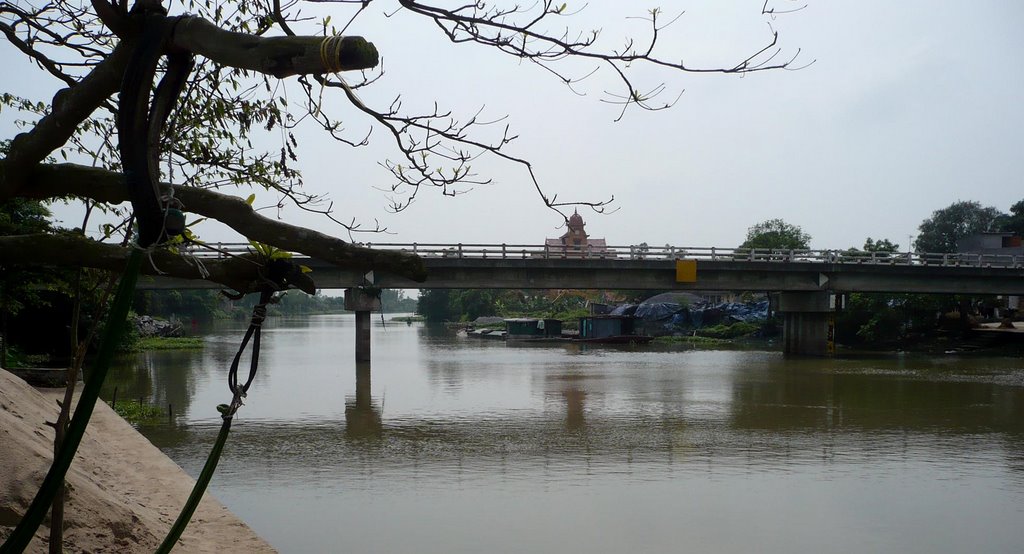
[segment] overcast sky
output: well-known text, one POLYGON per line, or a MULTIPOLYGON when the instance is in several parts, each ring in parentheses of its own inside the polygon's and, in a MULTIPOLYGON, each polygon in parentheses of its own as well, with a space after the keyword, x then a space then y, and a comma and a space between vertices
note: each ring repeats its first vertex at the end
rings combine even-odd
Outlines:
MULTIPOLYGON (((381 84, 359 93, 366 104, 383 108, 400 92, 407 107, 438 105, 468 116, 486 104, 485 115, 505 116, 518 138, 508 153, 531 160, 544 188, 561 199, 600 200, 614 194, 617 211, 607 216, 582 211, 592 236, 606 238, 610 244, 672 244, 680 246, 737 246, 751 224, 779 217, 808 231, 815 249, 860 246, 866 237, 887 238, 906 248, 908 237, 931 212, 959 200, 973 200, 1004 210, 1024 196, 1020 175, 1024 129, 1024 63, 1024 2, 849 1, 809 0, 806 9, 773 19, 784 57, 801 51, 795 65, 815 61, 806 69, 734 76, 698 75, 636 67, 640 88, 666 83, 666 101, 685 89, 675 108, 653 113, 632 109, 617 123, 618 108, 599 101, 614 83, 611 73, 600 72, 578 86, 579 97, 542 70, 475 45, 452 45, 429 23, 407 16, 382 18, 385 3, 377 2, 348 29, 373 41, 384 56, 386 75, 381 84)), ((332 196, 339 219, 379 220, 395 234, 359 238, 376 242, 469 242, 538 244, 561 233, 559 216, 544 207, 520 166, 481 159, 473 167, 496 182, 452 199, 426 189, 408 211, 390 214, 386 195, 373 187, 388 187, 391 176, 376 163, 394 154, 382 129, 374 130, 372 147, 354 150, 308 128, 300 130, 300 161, 308 190, 332 196)), ((661 2, 667 13, 687 12, 663 33, 662 55, 698 66, 730 65, 770 40, 767 19, 759 14, 761 2, 706 1, 661 2)), ((644 14, 640 3, 596 1, 575 20, 582 29, 601 24, 612 47, 628 32, 642 37, 644 25, 622 16, 644 14)), ((55 82, 27 66, 6 42, 0 50, 5 68, 27 77, 1 87, 49 100, 55 82)), ((356 136, 368 131, 371 123, 328 90, 326 103, 356 136)), ((328 221, 292 208, 280 214, 289 221, 340 235, 344 230, 328 221)), ((347 5, 307 7, 335 13, 334 21, 346 19, 347 5)), ((220 229, 199 229, 204 239, 229 239, 220 229)), ((10 137, 12 113, 0 113, 0 130, 10 137)), ((79 217, 65 207, 57 211, 69 224, 79 217)), ((257 204, 274 203, 276 197, 257 193, 257 204)), ((582 75, 594 65, 565 66, 582 75)), ((779 9, 802 5, 781 2, 779 9)))

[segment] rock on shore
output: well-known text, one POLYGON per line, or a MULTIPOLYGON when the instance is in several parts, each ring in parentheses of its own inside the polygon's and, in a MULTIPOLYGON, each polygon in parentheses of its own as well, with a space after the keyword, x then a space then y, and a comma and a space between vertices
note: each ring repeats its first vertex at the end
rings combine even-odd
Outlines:
MULTIPOLYGON (((97 405, 68 476, 69 492, 65 513, 64 552, 153 552, 162 540, 195 483, 188 475, 101 401, 97 405)), ((55 420, 58 410, 55 400, 63 396, 63 389, 35 389, 5 370, 0 369, 0 469, 0 542, 8 536, 30 503, 52 460, 52 429, 43 423, 55 420)), ((206 494, 176 549, 175 553, 274 552, 273 548, 218 502, 206 494)), ((27 552, 46 552, 47 521, 37 535, 27 552)))

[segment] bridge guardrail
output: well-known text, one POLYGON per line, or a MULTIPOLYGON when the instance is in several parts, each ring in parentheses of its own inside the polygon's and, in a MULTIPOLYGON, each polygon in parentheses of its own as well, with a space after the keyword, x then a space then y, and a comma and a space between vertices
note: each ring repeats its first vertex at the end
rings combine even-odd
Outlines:
MULTIPOLYGON (((707 261, 743 261, 773 263, 810 263, 856 265, 885 265, 954 267, 1024 268, 1024 255, 959 253, 871 252, 848 250, 795 250, 703 247, 651 246, 647 244, 597 247, 590 245, 583 247, 515 244, 437 243, 366 243, 352 243, 362 247, 413 253, 425 258, 488 259, 576 259, 657 260, 692 259, 707 261)), ((194 248, 189 251, 199 257, 224 257, 248 252, 252 248, 246 243, 210 243, 207 248, 194 248)))

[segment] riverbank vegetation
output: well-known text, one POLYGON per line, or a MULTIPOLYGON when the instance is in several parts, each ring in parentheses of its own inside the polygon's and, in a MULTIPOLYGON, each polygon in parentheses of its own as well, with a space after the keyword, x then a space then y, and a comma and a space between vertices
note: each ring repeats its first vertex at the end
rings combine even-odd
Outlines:
POLYGON ((112 405, 112 407, 117 414, 128 422, 136 425, 142 423, 161 421, 166 417, 166 412, 161 407, 140 401, 123 401, 112 405))
MULTIPOLYGON (((233 318, 238 319, 248 318, 256 300, 255 295, 236 301, 228 298, 216 290, 149 290, 137 292, 133 306, 137 314, 170 319, 204 320, 233 318)), ((287 316, 346 312, 342 295, 328 295, 319 290, 315 295, 292 293, 282 295, 279 301, 268 306, 268 316, 287 316)), ((381 302, 383 313, 410 313, 416 311, 417 299, 407 297, 405 291, 393 289, 381 289, 381 302)))
POLYGON ((129 347, 129 351, 173 350, 201 350, 204 346, 204 340, 199 337, 146 337, 140 339, 129 347))
POLYGON ((467 289, 423 289, 420 294, 416 312, 421 315, 429 322, 471 322, 481 317, 496 316, 507 318, 520 317, 549 318, 572 322, 590 313, 589 308, 590 303, 624 302, 636 298, 627 291, 536 290, 496 289, 479 290, 467 289))
POLYGON ((728 339, 714 338, 703 336, 695 335, 667 336, 656 337, 653 344, 668 345, 677 345, 681 344, 699 346, 721 346, 731 344, 735 341, 728 339))

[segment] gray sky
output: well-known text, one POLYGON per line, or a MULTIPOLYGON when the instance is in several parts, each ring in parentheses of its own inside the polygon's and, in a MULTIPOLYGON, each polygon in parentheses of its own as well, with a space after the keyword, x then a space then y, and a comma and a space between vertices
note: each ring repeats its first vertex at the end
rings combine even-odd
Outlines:
MULTIPOLYGON (((640 243, 731 247, 741 243, 749 226, 777 216, 810 232, 815 249, 860 246, 866 237, 887 238, 905 247, 922 219, 957 200, 974 200, 1003 210, 1024 197, 1019 170, 1024 134, 1024 65, 1017 58, 1024 50, 1024 4, 1016 2, 809 1, 807 9, 772 20, 785 56, 801 50, 797 63, 816 61, 806 69, 734 76, 700 75, 635 68, 640 89, 666 82, 665 100, 686 89, 673 109, 654 113, 631 110, 617 123, 618 108, 599 101, 615 81, 604 70, 576 88, 587 95, 577 96, 544 71, 476 45, 452 46, 430 23, 403 16, 389 20, 378 16, 386 4, 377 3, 348 30, 372 40, 384 56, 385 81, 360 93, 365 103, 383 108, 400 92, 407 107, 429 106, 434 102, 468 116, 486 104, 485 115, 505 116, 519 138, 507 151, 531 160, 544 188, 564 200, 599 200, 615 194, 617 211, 607 216, 582 212, 591 235, 615 244, 640 243)), ((376 162, 394 154, 382 129, 375 129, 371 147, 354 150, 308 128, 299 131, 301 168, 309 191, 330 193, 340 219, 379 220, 395 234, 358 237, 375 242, 471 242, 536 244, 561 233, 559 216, 544 207, 521 167, 493 160, 478 160, 473 167, 496 182, 452 199, 426 189, 408 211, 388 214, 386 195, 373 187, 388 187, 391 176, 376 162)), ((662 54, 699 66, 730 65, 771 38, 758 2, 707 1, 661 2, 667 13, 687 12, 663 33, 662 54)), ((592 2, 576 20, 582 29, 601 24, 611 47, 626 33, 643 34, 643 25, 622 15, 641 15, 645 7, 633 2, 592 2)), ((4 67, 27 76, 1 88, 26 94, 47 91, 39 99, 51 98, 54 81, 21 62, 6 42, 0 49, 4 67)), ((371 123, 328 91, 328 104, 355 136, 365 133, 371 123)), ((289 221, 340 235, 344 230, 325 220, 290 207, 280 214, 289 221)), ((334 13, 334 22, 347 19, 345 5, 304 8, 334 13)), ((199 233, 210 241, 230 238, 221 230, 206 226, 199 233)), ((11 112, 0 113, 0 131, 11 137, 11 112)), ((78 218, 69 208, 57 209, 68 224, 78 218)), ((257 192, 257 205, 276 202, 272 195, 257 192)), ((586 73, 594 64, 577 64, 575 73, 586 73)), ((294 82, 287 93, 298 99, 294 82)))

